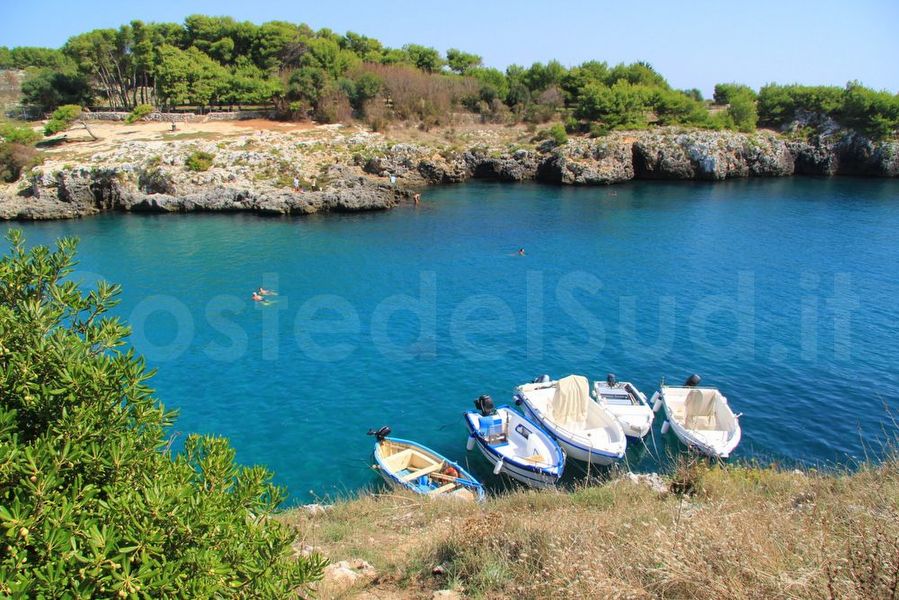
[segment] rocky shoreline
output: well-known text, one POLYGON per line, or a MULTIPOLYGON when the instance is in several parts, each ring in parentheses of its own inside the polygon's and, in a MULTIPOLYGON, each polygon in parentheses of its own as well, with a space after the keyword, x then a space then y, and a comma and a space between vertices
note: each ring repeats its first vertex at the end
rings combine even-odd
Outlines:
POLYGON ((636 180, 720 180, 749 177, 778 177, 794 175, 896 177, 899 173, 899 141, 873 142, 854 132, 838 131, 802 139, 765 131, 750 134, 669 128, 635 132, 619 132, 603 138, 573 138, 561 146, 548 141, 524 146, 491 142, 490 137, 467 139, 463 145, 392 143, 379 134, 332 127, 322 129, 327 135, 295 135, 263 131, 226 140, 126 141, 110 150, 67 162, 61 157, 50 160, 15 185, 0 191, 0 220, 34 220, 82 217, 110 211, 167 213, 247 211, 264 215, 302 215, 315 213, 384 210, 414 199, 415 190, 428 185, 457 183, 472 179, 538 182, 567 185, 604 185, 636 180), (188 155, 199 150, 215 156, 210 170, 191 172, 185 165, 188 155), (292 177, 302 177, 302 189, 294 190, 292 177))

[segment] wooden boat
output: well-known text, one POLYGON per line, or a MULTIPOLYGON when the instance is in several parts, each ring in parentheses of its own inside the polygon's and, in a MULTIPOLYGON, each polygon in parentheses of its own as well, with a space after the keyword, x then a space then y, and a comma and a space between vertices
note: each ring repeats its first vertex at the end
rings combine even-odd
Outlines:
POLYGON ((390 427, 383 427, 379 430, 367 432, 376 437, 373 457, 375 463, 374 467, 389 485, 431 497, 450 497, 463 500, 482 501, 485 495, 483 486, 458 464, 418 443, 396 438, 388 437, 391 432, 390 427))
POLYGON ((572 375, 556 381, 550 380, 548 376, 541 376, 536 382, 519 386, 516 390, 516 404, 522 407, 526 416, 539 425, 557 441, 568 457, 598 465, 608 465, 623 457, 626 449, 626 438, 622 427, 606 408, 590 398, 587 378, 576 375, 572 375))
POLYGON ((626 436, 630 438, 641 439, 649 433, 654 419, 654 414, 645 395, 630 382, 618 381, 613 374, 609 374, 605 381, 595 381, 593 393, 596 401, 602 405, 614 416, 621 426, 626 436))
POLYGON ((662 427, 662 433, 666 433, 669 427, 685 445, 705 455, 717 458, 727 458, 739 443, 741 438, 740 415, 735 415, 729 405, 726 397, 715 388, 703 388, 697 387, 701 380, 698 375, 692 375, 683 386, 667 386, 663 384, 653 397, 652 401, 654 410, 664 407, 666 415, 666 420, 662 427))
POLYGON ((495 409, 489 396, 481 396, 475 403, 478 410, 468 411, 464 415, 469 434, 468 451, 476 445, 488 461, 494 465, 494 475, 504 474, 526 485, 537 488, 554 487, 561 477, 564 469, 565 453, 557 443, 537 425, 508 406, 501 406, 495 409))

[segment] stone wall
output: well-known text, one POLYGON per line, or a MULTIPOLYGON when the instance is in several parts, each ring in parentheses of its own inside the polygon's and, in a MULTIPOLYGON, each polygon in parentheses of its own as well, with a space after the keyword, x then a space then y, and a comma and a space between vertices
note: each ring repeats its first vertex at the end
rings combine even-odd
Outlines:
MULTIPOLYGON (((229 111, 225 112, 212 112, 200 115, 192 112, 186 113, 167 113, 155 112, 144 117, 144 121, 159 122, 193 122, 226 121, 256 119, 268 119, 273 117, 271 111, 229 111)), ((129 112, 107 111, 83 112, 85 120, 106 121, 123 121, 128 117, 129 112)))

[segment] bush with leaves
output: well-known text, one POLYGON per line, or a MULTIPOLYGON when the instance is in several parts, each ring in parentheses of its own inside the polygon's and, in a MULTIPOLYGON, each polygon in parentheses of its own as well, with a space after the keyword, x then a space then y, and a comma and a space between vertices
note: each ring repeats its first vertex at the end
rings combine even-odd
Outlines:
POLYGON ((194 151, 186 158, 185 163, 186 169, 196 172, 200 172, 207 171, 213 164, 215 155, 211 153, 203 151, 194 151))
POLYGON ((296 533, 270 517, 284 496, 265 469, 236 467, 233 450, 223 438, 190 435, 182 453, 172 454, 165 436, 175 417, 153 398, 144 361, 124 345, 129 328, 108 312, 115 304, 120 287, 103 282, 85 294, 68 277, 73 269, 76 244, 71 238, 58 241, 54 250, 42 245, 27 251, 21 232, 14 230, 7 235, 12 247, 0 263, 0 478, 0 596, 38 598, 286 598, 321 577, 324 560, 316 555, 296 559, 290 550, 296 533))
POLYGON ((50 136, 65 131, 71 127, 74 123, 79 123, 94 140, 98 139, 89 128, 83 117, 83 111, 81 107, 77 105, 63 105, 58 108, 51 114, 51 118, 46 124, 44 130, 44 136, 50 136))
POLYGON ((154 106, 147 104, 140 104, 133 109, 126 118, 125 123, 132 124, 143 119, 154 112, 154 106))
POLYGON ((25 145, 30 145, 35 143, 41 138, 40 134, 36 132, 28 126, 18 125, 8 122, 2 122, 0 125, 0 137, 4 142, 25 145))
POLYGON ((727 110, 727 114, 733 124, 734 128, 741 132, 748 133, 755 131, 758 120, 755 95, 744 91, 733 93, 729 98, 729 104, 727 110))
POLYGON ((732 98, 741 95, 747 95, 751 96, 753 100, 758 96, 753 89, 746 85, 737 83, 720 83, 715 85, 713 97, 715 105, 726 105, 731 103, 732 98))
POLYGON ((43 155, 33 147, 15 143, 0 142, 0 180, 9 183, 17 181, 23 172, 29 171, 43 161, 43 155))

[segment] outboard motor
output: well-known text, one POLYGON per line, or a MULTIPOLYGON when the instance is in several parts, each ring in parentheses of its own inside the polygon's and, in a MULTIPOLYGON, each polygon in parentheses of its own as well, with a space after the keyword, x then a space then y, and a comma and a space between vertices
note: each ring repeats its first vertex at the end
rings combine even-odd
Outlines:
POLYGON ((370 429, 366 434, 375 436, 378 442, 382 442, 387 436, 389 436, 392 430, 389 426, 384 426, 376 430, 370 429))
POLYGON ((551 377, 547 374, 543 374, 535 378, 532 382, 533 383, 547 383, 551 381, 551 377))
POLYGON ((613 373, 608 373, 607 376, 606 380, 609 387, 614 388, 617 384, 618 383, 616 377, 613 373))
POLYGON ((697 387, 700 383, 702 378, 697 374, 693 374, 688 377, 684 384, 685 387, 697 387))
POLYGON ((496 411, 494 403, 492 399, 489 395, 482 395, 474 401, 475 408, 479 411, 482 416, 488 416, 496 414, 496 411))

